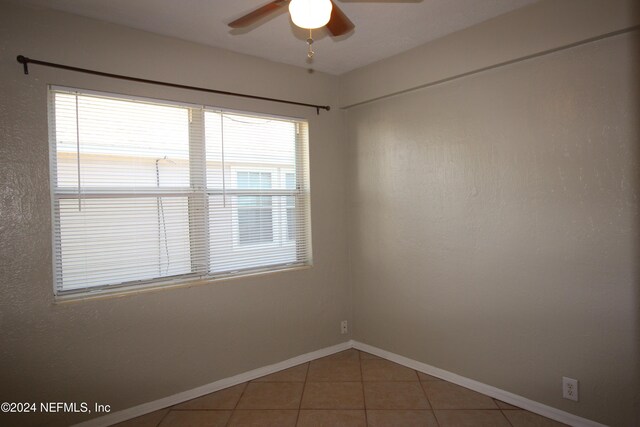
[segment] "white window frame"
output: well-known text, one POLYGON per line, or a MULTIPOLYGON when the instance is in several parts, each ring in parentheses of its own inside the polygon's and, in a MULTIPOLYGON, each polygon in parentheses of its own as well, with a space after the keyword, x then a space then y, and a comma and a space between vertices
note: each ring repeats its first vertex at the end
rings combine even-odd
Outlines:
MULTIPOLYGON (((309 254, 307 258, 282 265, 267 265, 255 268, 211 274, 209 270, 209 240, 208 213, 204 215, 204 223, 193 223, 189 219, 189 228, 203 228, 207 236, 205 243, 207 256, 205 264, 195 268, 191 273, 160 277, 148 280, 139 280, 68 290, 62 289, 56 281, 57 273, 56 262, 61 242, 56 236, 55 224, 59 224, 59 210, 55 205, 62 199, 84 199, 118 197, 150 197, 172 196, 187 197, 189 205, 193 197, 207 200, 209 196, 218 195, 228 196, 246 194, 256 194, 253 190, 246 192, 233 190, 215 191, 207 190, 206 165, 206 144, 204 132, 204 111, 212 111, 218 113, 240 114, 271 119, 288 120, 308 126, 307 120, 302 118, 252 112, 174 101, 53 85, 48 86, 50 158, 50 181, 53 264, 53 286, 56 299, 68 299, 83 298, 94 295, 133 292, 148 288, 164 288, 201 281, 209 282, 228 277, 237 277, 248 276, 263 272, 281 271, 295 268, 312 266, 311 243, 309 171, 308 157, 304 159, 306 168, 296 163, 296 169, 282 168, 263 168, 266 173, 276 171, 277 178, 285 182, 286 173, 296 173, 296 190, 271 190, 260 192, 263 196, 303 196, 302 181, 306 180, 307 201, 309 205, 305 211, 296 214, 307 216, 309 221, 307 241, 309 254), (188 108, 190 112, 189 157, 191 163, 198 162, 202 164, 202 176, 192 176, 190 188, 152 188, 141 191, 119 189, 115 192, 100 188, 94 189, 83 187, 80 195, 75 188, 56 188, 57 178, 55 141, 55 108, 51 99, 57 91, 89 95, 155 104, 178 106, 188 108), (202 128, 192 134, 191 129, 194 125, 202 128), (194 140, 194 134, 200 137, 194 140)), ((286 204, 280 209, 272 208, 273 213, 274 243, 250 245, 239 245, 238 238, 237 209, 231 211, 234 217, 233 244, 233 251, 253 250, 284 245, 291 246, 297 245, 299 241, 286 239, 287 222, 284 222, 284 229, 280 230, 282 222, 274 220, 276 215, 286 215, 286 204)), ((298 131, 295 143, 296 151, 302 149, 308 154, 308 136, 304 147, 300 146, 298 131)), ((236 179, 236 170, 263 171, 250 167, 234 167, 231 175, 236 179)), ((192 266, 198 263, 192 256, 192 266)))

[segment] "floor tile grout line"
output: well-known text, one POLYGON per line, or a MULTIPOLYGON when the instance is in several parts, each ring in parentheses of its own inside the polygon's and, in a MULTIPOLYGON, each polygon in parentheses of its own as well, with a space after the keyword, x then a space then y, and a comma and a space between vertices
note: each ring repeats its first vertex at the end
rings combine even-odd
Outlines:
POLYGON ((433 416, 436 421, 437 426, 440 426, 440 424, 435 413, 435 409, 432 403, 429 398, 425 387, 420 379, 420 375, 419 375, 418 371, 415 371, 419 381, 420 386, 432 412, 433 412, 433 416))
POLYGON ((364 378, 362 366, 362 352, 358 350, 355 351, 358 351, 358 360, 360 369, 361 381, 361 386, 363 397, 363 401, 365 420, 365 426, 368 426, 368 418, 366 400, 364 388, 364 378))
POLYGON ((232 409, 232 411, 235 411, 237 408, 245 392, 249 385, 249 382, 246 382, 243 388, 237 401, 232 409))
POLYGON ((372 408, 369 410, 374 411, 381 411, 379 412, 386 411, 412 411, 429 412, 433 412, 433 410, 429 409, 421 409, 401 408, 372 408))
POLYGON ((501 411, 502 413, 502 410, 498 408, 492 408, 494 409, 488 408, 440 408, 435 410, 440 411, 461 411, 459 412, 466 411, 501 411))
POLYGON ((171 410, 167 408, 168 409, 166 413, 165 413, 157 424, 156 427, 159 427, 161 424, 171 411, 171 410))
POLYGON ((501 409, 501 412, 503 416, 507 421, 508 424, 513 427, 513 423, 511 423, 511 422, 507 416, 505 415, 504 410, 501 409))
POLYGON ((495 403, 498 408, 499 410, 500 408, 500 412, 504 418, 511 427, 513 427, 513 424, 509 418, 504 412, 504 409, 499 406, 501 405, 498 405, 498 398, 497 400, 494 396, 493 399, 493 403, 495 403))
POLYGON ((202 408, 200 409, 182 409, 170 410, 173 412, 225 412, 223 411, 231 412, 242 411, 263 410, 294 410, 296 409, 278 408, 250 408, 242 409, 244 408, 230 409, 212 409, 202 408))
POLYGON ((307 362, 307 366, 305 372, 305 377, 303 383, 303 389, 300 398, 299 406, 298 407, 298 411, 296 419, 295 425, 296 427, 299 423, 301 410, 301 405, 304 397, 304 393, 306 389, 306 387, 308 375, 310 368, 311 362, 307 362))
POLYGON ((240 401, 249 385, 250 381, 246 382, 234 407, 231 411, 229 418, 225 424, 225 427, 229 426, 229 425, 234 414, 238 406, 240 401))
POLYGON ((305 408, 305 411, 325 411, 346 412, 365 412, 365 410, 360 407, 360 408, 349 407, 345 408, 343 407, 341 408, 305 408))
POLYGON ((441 424, 437 417, 436 410, 428 396, 425 385, 424 386, 422 380, 420 383, 422 388, 425 393, 425 396, 427 396, 427 400, 428 400, 431 407, 434 415, 434 419, 436 420, 436 424, 439 426, 441 424))
MULTIPOLYGON (((369 408, 373 411, 413 411, 434 412, 433 409, 406 407, 408 408, 369 408)), ((239 412, 258 411, 298 411, 294 408, 248 408, 246 409, 240 409, 234 410, 239 412)), ((352 411, 357 410, 362 410, 362 407, 317 407, 312 408, 305 408, 305 410, 348 410, 352 411)), ((435 409, 439 411, 503 411, 499 409, 475 408, 467 408, 463 409, 435 409)), ((175 412, 235 412, 229 409, 195 409, 191 410, 172 411, 175 412)))
MULTIPOLYGON (((421 381, 415 380, 389 380, 391 379, 373 380, 362 381, 354 380, 338 380, 333 379, 329 380, 309 380, 305 382, 316 383, 338 382, 342 383, 365 382, 369 383, 390 382, 399 383, 397 382, 408 383, 415 383, 421 381)), ((252 383, 265 384, 271 384, 294 383, 306 383, 302 381, 251 381, 252 383)), ((221 389, 220 392, 225 389, 221 389)))

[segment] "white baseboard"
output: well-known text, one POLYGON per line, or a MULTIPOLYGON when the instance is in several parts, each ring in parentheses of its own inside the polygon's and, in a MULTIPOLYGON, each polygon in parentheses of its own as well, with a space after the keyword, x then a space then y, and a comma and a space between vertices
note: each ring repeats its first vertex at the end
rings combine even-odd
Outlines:
POLYGON ((199 387, 146 403, 85 421, 74 426, 78 427, 104 427, 140 416, 158 410, 184 402, 210 393, 239 384, 301 364, 345 350, 352 348, 351 340, 339 344, 294 357, 278 363, 256 369, 204 385, 199 387))
POLYGON ((497 388, 418 361, 413 360, 357 341, 352 340, 294 357, 275 364, 259 368, 160 399, 79 423, 75 427, 105 427, 174 405, 273 373, 335 353, 352 348, 367 352, 405 366, 478 392, 551 419, 576 427, 606 427, 605 425, 586 419, 497 388))
POLYGON ((402 365, 464 387, 497 399, 515 406, 557 421, 576 427, 607 427, 604 425, 569 413, 534 401, 480 382, 434 367, 430 365, 407 358, 360 342, 352 340, 351 343, 353 347, 359 350, 367 352, 402 365))

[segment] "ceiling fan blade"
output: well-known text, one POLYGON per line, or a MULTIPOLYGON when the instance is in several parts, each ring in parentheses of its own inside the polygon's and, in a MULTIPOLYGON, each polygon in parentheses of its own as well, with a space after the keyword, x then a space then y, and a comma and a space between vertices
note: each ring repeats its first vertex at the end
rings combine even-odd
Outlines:
POLYGON ((251 25, 266 16, 278 10, 282 6, 286 4, 288 0, 275 0, 239 18, 228 24, 229 27, 234 28, 242 28, 247 27, 251 25))
POLYGON ((334 36, 340 36, 345 34, 349 32, 355 28, 355 25, 353 23, 335 3, 333 0, 332 1, 332 10, 330 19, 326 26, 330 33, 334 36))

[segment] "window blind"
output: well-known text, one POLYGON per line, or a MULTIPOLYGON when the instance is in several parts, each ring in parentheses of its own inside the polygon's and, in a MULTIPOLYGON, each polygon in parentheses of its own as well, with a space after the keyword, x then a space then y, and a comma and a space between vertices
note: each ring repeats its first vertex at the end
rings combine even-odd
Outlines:
POLYGON ((308 129, 306 121, 225 111, 213 108, 60 88, 50 88, 50 139, 55 289, 57 294, 110 290, 115 287, 156 285, 180 281, 243 274, 311 263, 310 196, 308 174, 308 129))

